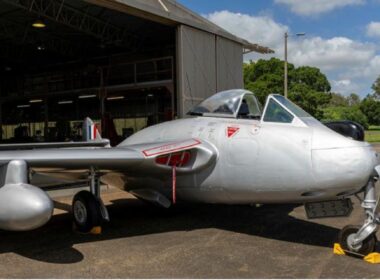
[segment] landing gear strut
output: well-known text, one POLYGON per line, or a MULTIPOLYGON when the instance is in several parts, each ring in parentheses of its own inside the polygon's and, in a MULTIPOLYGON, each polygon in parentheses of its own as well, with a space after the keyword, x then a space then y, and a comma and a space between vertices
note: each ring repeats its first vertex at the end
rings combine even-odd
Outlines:
POLYGON ((72 210, 75 229, 80 232, 84 233, 88 233, 93 229, 101 226, 105 221, 109 221, 109 214, 100 197, 100 180, 95 168, 91 167, 89 175, 90 183, 90 191, 81 191, 74 196, 72 206, 72 210))
POLYGON ((370 179, 366 186, 364 190, 364 198, 361 204, 365 211, 366 217, 364 224, 360 227, 361 226, 347 226, 340 231, 339 238, 339 242, 343 250, 356 254, 365 256, 375 251, 376 243, 377 241, 376 236, 376 232, 380 223, 379 210, 379 197, 376 201, 375 183, 378 179, 378 176, 370 179))

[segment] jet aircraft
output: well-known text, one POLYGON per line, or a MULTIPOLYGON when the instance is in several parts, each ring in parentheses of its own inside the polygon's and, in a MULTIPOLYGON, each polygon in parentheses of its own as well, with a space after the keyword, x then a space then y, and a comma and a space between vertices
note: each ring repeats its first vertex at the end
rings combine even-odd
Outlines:
POLYGON ((343 249, 362 254, 367 254, 375 250, 377 228, 379 223, 379 199, 375 193, 375 183, 380 173, 380 161, 370 144, 343 136, 328 128, 299 107, 281 95, 270 94, 263 109, 252 92, 238 89, 220 92, 200 103, 189 112, 190 117, 176 120, 149 127, 134 134, 116 147, 109 147, 107 140, 101 139, 93 123, 88 120, 85 125, 87 137, 96 140, 84 143, 59 143, 17 144, 0 147, 1 180, 0 197, 0 229, 17 231, 32 230, 45 224, 52 216, 53 202, 45 192, 33 183, 33 175, 39 173, 53 177, 77 180, 89 178, 89 191, 82 191, 76 194, 72 204, 73 219, 78 231, 87 232, 110 218, 101 198, 99 184, 104 183, 124 190, 143 200, 167 208, 178 201, 230 204, 304 203, 308 218, 349 215, 352 208, 350 197, 357 196, 366 215, 362 227, 348 226, 342 229, 339 238, 343 249))

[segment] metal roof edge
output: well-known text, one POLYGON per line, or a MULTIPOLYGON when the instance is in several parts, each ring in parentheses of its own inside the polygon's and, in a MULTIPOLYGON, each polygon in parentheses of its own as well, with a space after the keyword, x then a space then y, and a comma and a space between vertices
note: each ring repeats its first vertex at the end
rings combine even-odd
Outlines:
POLYGON ((120 8, 125 7, 125 9, 121 9, 122 12, 129 13, 137 16, 136 11, 140 11, 144 18, 149 18, 146 12, 157 17, 149 19, 154 20, 158 17, 170 22, 183 24, 192 27, 211 33, 241 44, 245 50, 257 52, 264 54, 275 53, 272 49, 253 43, 234 35, 200 15, 192 11, 176 1, 170 0, 143 0, 145 1, 137 0, 84 0, 87 2, 98 5, 102 5, 111 8, 120 8), (157 8, 153 5, 148 5, 149 1, 156 1, 163 4, 157 5, 161 8, 157 8), (177 13, 173 12, 173 8, 178 10, 188 15, 188 18, 180 16, 178 12, 177 13))

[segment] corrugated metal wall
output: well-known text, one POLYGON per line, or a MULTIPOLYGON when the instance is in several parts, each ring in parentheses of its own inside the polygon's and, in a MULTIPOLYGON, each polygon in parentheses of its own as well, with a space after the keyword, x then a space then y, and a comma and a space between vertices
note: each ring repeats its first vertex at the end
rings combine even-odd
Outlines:
POLYGON ((243 53, 242 46, 232 41, 219 36, 217 36, 216 46, 217 48, 216 54, 217 60, 217 91, 226 90, 236 88, 243 88, 243 72, 242 68, 243 58, 243 53))
POLYGON ((215 69, 216 61, 215 35, 189 27, 181 25, 178 30, 177 60, 178 62, 177 72, 178 82, 177 92, 179 115, 182 116, 194 105, 198 103, 206 97, 210 96, 216 92, 216 73, 215 69))
POLYGON ((179 116, 183 116, 188 112, 190 108, 206 98, 214 94, 219 91, 224 90, 243 87, 243 79, 242 66, 243 60, 242 45, 216 35, 183 25, 178 27, 177 38, 177 82, 178 112, 179 116))

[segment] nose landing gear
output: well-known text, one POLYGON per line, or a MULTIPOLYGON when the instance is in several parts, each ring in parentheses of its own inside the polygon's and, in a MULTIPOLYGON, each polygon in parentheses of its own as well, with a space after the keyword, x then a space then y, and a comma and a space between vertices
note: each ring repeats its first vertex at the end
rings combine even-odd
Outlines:
POLYGON ((339 235, 339 242, 341 249, 349 254, 352 254, 358 256, 365 257, 373 253, 376 254, 376 259, 379 259, 379 254, 375 253, 377 240, 376 235, 377 230, 380 223, 379 208, 380 207, 379 202, 380 197, 376 198, 375 187, 375 183, 378 179, 378 176, 370 179, 366 186, 364 190, 364 198, 361 204, 365 211, 366 217, 364 224, 361 226, 354 226, 350 225, 343 228, 339 235))
POLYGON ((360 226, 350 225, 349 225, 345 227, 340 231, 338 239, 342 249, 347 252, 350 252, 365 256, 369 254, 374 252, 376 248, 377 239, 375 233, 370 234, 367 238, 362 241, 361 243, 354 245, 355 244, 354 240, 356 235, 359 231, 361 228, 360 226))

